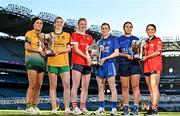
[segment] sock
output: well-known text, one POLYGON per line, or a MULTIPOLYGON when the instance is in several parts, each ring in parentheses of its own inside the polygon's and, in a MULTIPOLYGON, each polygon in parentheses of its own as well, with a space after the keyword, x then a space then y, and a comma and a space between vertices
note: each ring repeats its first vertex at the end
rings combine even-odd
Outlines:
POLYGON ((72 102, 73 110, 77 107, 77 102, 72 102))
POLYGON ((85 103, 82 103, 81 101, 80 106, 80 110, 84 110, 82 109, 85 107, 85 103))
POLYGON ((105 104, 105 103, 106 102, 102 101, 97 102, 99 103, 99 107, 100 107, 104 108, 105 104))
POLYGON ((31 103, 26 103, 26 109, 27 109, 31 107, 31 103))
POLYGON ((37 107, 37 104, 32 104, 33 109, 34 108, 37 107))
POLYGON ((158 105, 152 105, 152 110, 157 111, 158 109, 158 105))
POLYGON ((117 106, 117 102, 115 101, 111 101, 111 104, 112 108, 116 108, 117 106))

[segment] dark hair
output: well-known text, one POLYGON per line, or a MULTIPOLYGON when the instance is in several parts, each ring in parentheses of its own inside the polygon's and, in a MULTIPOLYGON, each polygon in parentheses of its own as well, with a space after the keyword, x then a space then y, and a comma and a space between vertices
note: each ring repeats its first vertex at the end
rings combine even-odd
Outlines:
POLYGON ((31 31, 33 28, 34 23, 38 20, 43 20, 38 17, 34 17, 32 20, 30 27, 31 31))
POLYGON ((78 26, 81 21, 86 21, 87 22, 86 18, 80 18, 78 21, 78 26))
POLYGON ((156 30, 156 28, 155 24, 148 24, 146 27, 146 31, 148 27, 151 26, 156 30))
POLYGON ((110 25, 107 23, 102 23, 101 27, 102 29, 102 26, 107 25, 110 30, 110 25))
POLYGON ((54 19, 54 24, 57 20, 58 19, 64 20, 62 18, 62 17, 59 16, 54 19))
POLYGON ((128 21, 124 23, 123 28, 124 29, 126 24, 128 24, 132 25, 133 28, 133 24, 129 21, 128 21))

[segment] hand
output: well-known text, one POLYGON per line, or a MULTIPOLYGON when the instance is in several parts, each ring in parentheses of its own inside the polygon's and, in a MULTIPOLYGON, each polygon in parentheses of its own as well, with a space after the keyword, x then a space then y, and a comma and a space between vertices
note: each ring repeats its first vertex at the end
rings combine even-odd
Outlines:
POLYGON ((61 51, 57 51, 56 53, 55 51, 55 56, 56 56, 61 54, 61 51))
POLYGON ((142 61, 144 61, 148 59, 147 56, 143 56, 142 61))
POLYGON ((91 58, 88 54, 86 57, 86 61, 87 60, 89 66, 91 66, 91 58))
POLYGON ((103 58, 101 60, 100 58, 99 65, 102 66, 103 65, 106 60, 107 59, 103 58))
POLYGON ((133 60, 133 57, 131 55, 127 55, 127 59, 129 60, 133 60))
POLYGON ((42 56, 46 56, 46 53, 43 51, 39 51, 39 52, 42 56))

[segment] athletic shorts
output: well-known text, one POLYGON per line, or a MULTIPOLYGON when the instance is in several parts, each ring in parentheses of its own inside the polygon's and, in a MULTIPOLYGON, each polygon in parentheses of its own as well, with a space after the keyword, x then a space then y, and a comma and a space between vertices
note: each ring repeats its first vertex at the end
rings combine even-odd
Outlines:
POLYGON ((73 64, 72 67, 72 69, 78 71, 82 74, 84 75, 91 74, 92 70, 91 66, 86 66, 78 64, 73 64))
POLYGON ((114 63, 110 62, 105 62, 103 65, 98 67, 96 76, 100 78, 106 78, 114 76, 116 76, 116 69, 114 63))
POLYGON ((38 72, 39 73, 41 73, 45 71, 45 69, 46 68, 37 66, 29 65, 28 66, 26 65, 27 70, 34 70, 38 72))
POLYGON ((65 72, 71 71, 70 70, 69 66, 62 66, 58 67, 52 66, 48 66, 48 72, 58 74, 65 72))
POLYGON ((142 74, 142 72, 141 68, 139 64, 120 64, 119 67, 119 72, 120 76, 123 76, 128 77, 132 75, 138 74, 142 74))
POLYGON ((158 74, 158 72, 159 71, 155 70, 154 71, 146 73, 144 73, 144 76, 151 76, 153 74, 158 74))

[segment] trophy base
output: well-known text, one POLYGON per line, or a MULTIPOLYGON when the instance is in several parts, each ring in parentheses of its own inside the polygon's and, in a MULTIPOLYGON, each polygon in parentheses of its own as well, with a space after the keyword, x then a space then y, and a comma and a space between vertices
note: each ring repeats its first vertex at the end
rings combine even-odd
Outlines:
POLYGON ((140 56, 138 55, 140 54, 134 54, 133 57, 134 60, 141 60, 140 56))
POLYGON ((98 66, 99 64, 99 62, 97 61, 91 61, 91 65, 94 66, 98 66))
POLYGON ((47 57, 54 56, 55 56, 54 52, 47 52, 46 55, 47 57))

